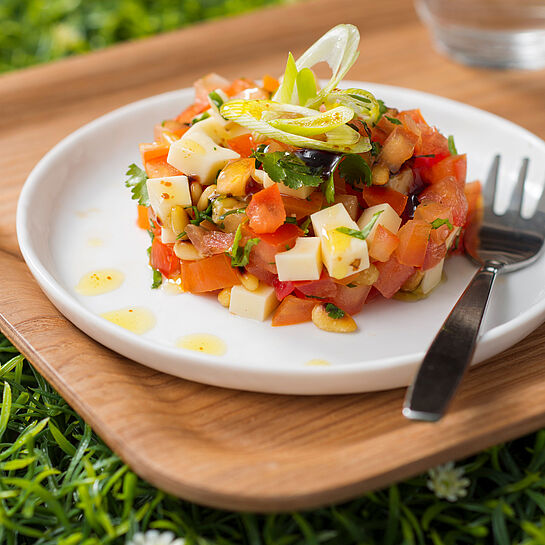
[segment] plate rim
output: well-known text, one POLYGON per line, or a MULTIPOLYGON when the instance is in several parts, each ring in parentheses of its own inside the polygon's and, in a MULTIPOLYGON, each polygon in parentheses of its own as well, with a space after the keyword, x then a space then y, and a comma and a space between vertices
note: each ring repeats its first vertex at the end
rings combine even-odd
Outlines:
MULTIPOLYGON (((105 320, 84 306, 59 283, 39 257, 34 247, 27 217, 30 202, 41 183, 43 173, 66 149, 101 125, 135 110, 176 97, 182 98, 193 91, 191 87, 169 91, 131 102, 113 110, 89 122, 67 135, 45 154, 34 167, 24 183, 17 203, 16 220, 17 240, 25 262, 44 293, 57 309, 77 327, 101 344, 123 355, 155 369, 173 374, 160 366, 133 356, 135 352, 173 358, 179 362, 181 369, 185 369, 183 364, 198 365, 202 372, 223 370, 220 374, 244 372, 254 379, 278 378, 280 374, 289 379, 306 379, 313 377, 328 379, 335 376, 341 379, 349 377, 362 378, 362 373, 398 371, 402 380, 410 370, 414 372, 424 356, 424 352, 417 352, 374 360, 337 364, 330 366, 307 366, 268 368, 258 367, 228 359, 216 360, 211 356, 161 344, 125 330, 105 320)), ((448 107, 449 105, 486 118, 495 123, 506 124, 511 130, 532 141, 545 152, 545 141, 520 125, 485 110, 446 97, 408 88, 370 82, 346 80, 342 86, 363 86, 378 94, 382 91, 402 93, 409 99, 415 98, 416 105, 422 99, 448 107)), ((480 337, 479 344, 487 346, 496 342, 508 332, 516 339, 508 345, 513 345, 535 328, 545 316, 545 296, 519 315, 489 330, 480 337)), ((216 385, 263 392, 314 394, 321 388, 312 388, 308 391, 286 388, 282 391, 256 385, 245 387, 216 381, 213 376, 197 378, 189 373, 175 373, 180 377, 216 385)), ((331 394, 367 391, 361 387, 339 388, 319 393, 331 394)), ((408 383, 405 377, 398 386, 403 386, 408 383)))

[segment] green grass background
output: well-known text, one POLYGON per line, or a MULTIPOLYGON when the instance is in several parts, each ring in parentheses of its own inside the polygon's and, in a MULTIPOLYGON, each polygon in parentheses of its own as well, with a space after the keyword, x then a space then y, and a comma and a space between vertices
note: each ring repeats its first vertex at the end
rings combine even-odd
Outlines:
MULTIPOLYGON (((279 545, 456 544, 545 545, 545 430, 491 449, 459 463, 471 481, 467 497, 454 503, 436 498, 426 485, 426 474, 337 506, 305 512, 273 515, 240 514, 202 507, 165 494, 136 476, 0 334, 0 372, 2 404, 0 414, 0 544, 45 544, 74 545, 107 543, 122 544, 136 532, 151 529, 169 530, 186 539, 189 545, 279 545)), ((184 26, 197 21, 232 14, 275 3, 279 0, 0 0, 0 71, 7 71, 184 26)))

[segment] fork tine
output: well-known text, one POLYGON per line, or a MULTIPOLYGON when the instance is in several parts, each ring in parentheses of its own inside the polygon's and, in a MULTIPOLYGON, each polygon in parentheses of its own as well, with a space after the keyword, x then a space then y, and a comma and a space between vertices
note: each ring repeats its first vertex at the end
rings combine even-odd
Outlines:
POLYGON ((484 208, 487 210, 493 210, 495 198, 498 174, 499 170, 500 160, 500 156, 499 154, 495 156, 489 171, 485 185, 482 193, 483 199, 484 208))
POLYGON ((536 208, 536 212, 534 213, 542 212, 540 213, 545 214, 545 185, 542 190, 541 196, 536 208))
POLYGON ((517 184, 513 190, 508 208, 508 211, 513 212, 520 214, 522 203, 524 191, 524 185, 526 180, 529 162, 529 158, 525 158, 522 162, 520 170, 518 176, 517 184))

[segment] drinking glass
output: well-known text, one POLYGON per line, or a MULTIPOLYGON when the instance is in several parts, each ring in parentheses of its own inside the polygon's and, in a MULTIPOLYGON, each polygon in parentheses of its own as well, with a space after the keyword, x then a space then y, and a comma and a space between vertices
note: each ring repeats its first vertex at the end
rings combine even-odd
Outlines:
POLYGON ((457 60, 467 64, 496 68, 538 69, 545 67, 545 0, 416 0, 416 8, 420 17, 429 28, 438 49, 457 60))

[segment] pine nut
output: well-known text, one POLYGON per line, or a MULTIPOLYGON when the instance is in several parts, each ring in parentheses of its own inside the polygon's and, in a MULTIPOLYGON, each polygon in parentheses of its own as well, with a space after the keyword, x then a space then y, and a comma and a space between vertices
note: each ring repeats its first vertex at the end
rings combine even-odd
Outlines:
POLYGON ((246 272, 240 275, 240 280, 243 286, 249 291, 255 291, 259 286, 259 279, 251 273, 246 272))
POLYGON ((347 333, 356 331, 357 325, 351 316, 345 313, 342 318, 332 318, 325 309, 324 305, 318 304, 312 309, 312 321, 318 328, 328 332, 347 333))
POLYGON ((209 199, 213 195, 217 188, 216 184, 212 184, 205 189, 202 193, 197 203, 197 209, 200 211, 204 211, 208 207, 209 199))
POLYGON ((191 242, 177 242, 174 246, 174 252, 179 259, 186 261, 194 261, 204 258, 196 249, 191 242))
POLYGON ((381 186, 386 184, 388 182, 390 173, 388 167, 381 163, 376 163, 372 168, 372 184, 381 186))
POLYGON ((230 306, 231 288, 223 288, 219 293, 217 297, 219 302, 222 306, 227 308, 230 306))
POLYGON ((191 199, 193 204, 196 205, 203 191, 202 186, 199 182, 193 181, 190 186, 190 191, 191 199))

